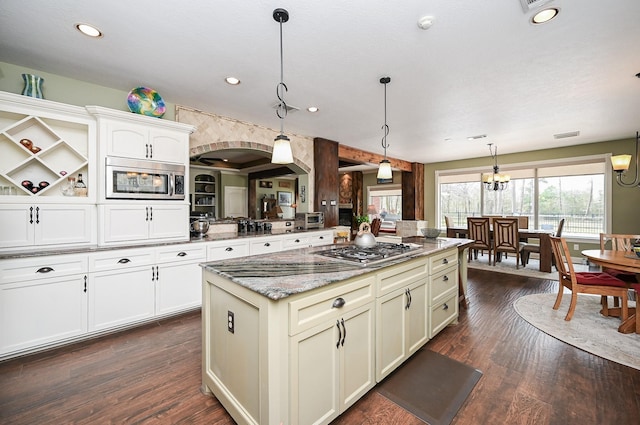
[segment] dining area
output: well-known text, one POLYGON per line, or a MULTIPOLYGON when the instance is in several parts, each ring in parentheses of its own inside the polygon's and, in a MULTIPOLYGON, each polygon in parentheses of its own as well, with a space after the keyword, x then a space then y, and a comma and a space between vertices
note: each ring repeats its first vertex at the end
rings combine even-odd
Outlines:
POLYGON ((547 273, 551 273, 554 260, 549 237, 556 236, 561 236, 565 220, 559 220, 556 229, 529 229, 529 216, 471 216, 466 218, 466 226, 453 224, 449 218, 445 216, 446 232, 448 238, 464 238, 476 241, 469 246, 469 262, 478 259, 478 255, 488 254, 488 262, 494 266, 507 256, 511 255, 515 256, 515 268, 526 267, 532 254, 536 255, 539 259, 539 271, 547 273))

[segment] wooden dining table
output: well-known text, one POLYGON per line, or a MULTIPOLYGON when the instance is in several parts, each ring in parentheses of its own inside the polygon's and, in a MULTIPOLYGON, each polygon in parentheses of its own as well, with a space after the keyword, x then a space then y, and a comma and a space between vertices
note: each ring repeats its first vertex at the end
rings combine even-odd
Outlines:
MULTIPOLYGON (((584 250, 581 254, 591 262, 602 267, 631 272, 636 273, 637 277, 640 276, 640 258, 632 252, 627 251, 607 250, 584 250)), ((640 333, 640 328, 637 324, 637 308, 629 308, 629 317, 619 325, 618 331, 622 333, 640 333)), ((610 314, 611 315, 619 314, 618 309, 612 308, 610 314)))
MULTIPOLYGON (((539 271, 548 273, 552 272, 552 263, 553 255, 549 238, 554 234, 553 230, 537 229, 519 229, 519 236, 521 240, 535 239, 539 239, 540 247, 540 252, 539 271)), ((447 237, 454 238, 468 238, 468 231, 467 227, 447 227, 447 237)))

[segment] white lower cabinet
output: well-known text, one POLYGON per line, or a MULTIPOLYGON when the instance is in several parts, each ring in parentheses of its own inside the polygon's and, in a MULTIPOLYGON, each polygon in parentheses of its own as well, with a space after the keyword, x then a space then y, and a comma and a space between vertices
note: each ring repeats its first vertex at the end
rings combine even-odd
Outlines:
POLYGON ((87 331, 87 293, 88 263, 86 255, 66 255, 61 256, 0 260, 0 356, 21 352, 38 346, 45 346, 58 341, 84 335, 87 331))
POLYGON ((124 325, 153 317, 154 313, 155 299, 154 284, 155 266, 146 266, 119 271, 101 272, 92 276, 90 287, 89 331, 98 331, 124 325))
POLYGON ((202 268, 198 265, 206 260, 206 250, 204 244, 185 244, 183 245, 172 245, 157 249, 157 269, 155 294, 156 302, 155 315, 164 315, 192 308, 196 308, 201 305, 202 295, 201 283, 202 279, 202 268))
POLYGON ((99 245, 152 242, 162 240, 189 240, 188 220, 189 214, 189 206, 181 203, 170 204, 166 202, 153 204, 131 204, 99 205, 99 224, 102 230, 99 240, 99 245))
POLYGON ((78 245, 94 243, 94 229, 95 205, 41 204, 5 204, 0 206, 0 248, 16 248, 34 246, 70 245, 71 244, 78 245))

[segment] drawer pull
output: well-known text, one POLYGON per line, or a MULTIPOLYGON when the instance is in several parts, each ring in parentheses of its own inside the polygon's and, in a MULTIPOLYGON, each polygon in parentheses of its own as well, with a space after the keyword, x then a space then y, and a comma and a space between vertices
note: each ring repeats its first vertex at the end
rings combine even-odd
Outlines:
POLYGON ((444 265, 448 264, 448 259, 444 258, 446 259, 443 259, 442 264, 446 264, 444 265))
POLYGON ((446 310, 444 311, 448 310, 449 306, 445 303, 443 305, 443 310, 446 310))
POLYGON ((47 267, 43 267, 37 270, 36 273, 48 273, 54 271, 54 269, 50 267, 46 266, 47 267))
POLYGON ((126 264, 131 262, 131 260, 127 258, 123 258, 118 261, 119 264, 126 264))
POLYGON ((445 281, 445 282, 449 280, 448 276, 446 275, 443 276, 443 281, 445 281))
POLYGON ((346 302, 343 298, 339 297, 340 298, 335 299, 332 305, 332 308, 339 308, 343 307, 346 303, 346 302))
POLYGON ((181 252, 176 255, 179 257, 183 257, 187 256, 187 253, 183 252, 181 252))
POLYGON ((264 244, 265 247, 269 247, 272 245, 268 242, 267 242, 265 243, 264 244))
POLYGON ((301 241, 298 239, 297 239, 293 242, 298 243, 301 241))
POLYGON ((324 236, 320 236, 319 239, 323 240, 324 238, 324 236))
POLYGON ((234 251, 233 250, 233 248, 232 247, 228 247, 224 250, 228 252, 234 251))
POLYGON ((338 338, 336 345, 336 348, 339 349, 341 338, 342 340, 342 335, 340 327, 340 324, 338 320, 337 319, 336 324, 337 328, 339 333, 338 338))

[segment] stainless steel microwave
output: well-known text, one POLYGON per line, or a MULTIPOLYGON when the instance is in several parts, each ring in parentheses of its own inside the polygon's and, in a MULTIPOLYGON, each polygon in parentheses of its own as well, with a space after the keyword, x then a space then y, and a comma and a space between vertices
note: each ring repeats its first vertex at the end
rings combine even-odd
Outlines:
POLYGON ((309 212, 305 213, 295 213, 295 224, 296 228, 305 229, 313 229, 324 228, 324 212, 309 212))
POLYGON ((107 157, 105 166, 106 184, 106 190, 105 195, 107 199, 174 200, 185 200, 185 166, 177 164, 163 163, 158 162, 114 157, 107 157))

